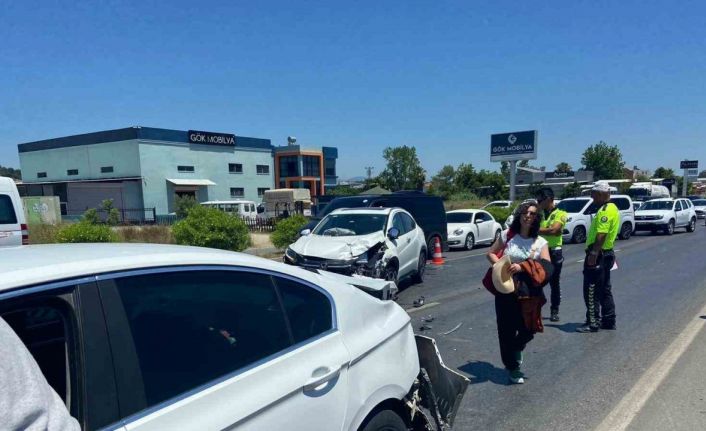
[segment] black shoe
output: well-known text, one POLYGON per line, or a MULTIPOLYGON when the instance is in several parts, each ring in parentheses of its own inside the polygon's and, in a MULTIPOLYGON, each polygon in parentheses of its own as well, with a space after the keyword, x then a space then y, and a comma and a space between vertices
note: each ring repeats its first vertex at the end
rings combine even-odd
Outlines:
POLYGON ((576 332, 583 333, 594 333, 599 331, 599 327, 598 326, 594 326, 587 324, 585 324, 581 326, 577 328, 576 327, 576 332))
POLYGON ((556 322, 560 321, 558 309, 552 309, 551 312, 550 317, 550 321, 552 322, 556 322))
POLYGON ((601 329, 606 330, 616 330, 616 324, 614 323, 610 324, 602 323, 601 325, 601 329))

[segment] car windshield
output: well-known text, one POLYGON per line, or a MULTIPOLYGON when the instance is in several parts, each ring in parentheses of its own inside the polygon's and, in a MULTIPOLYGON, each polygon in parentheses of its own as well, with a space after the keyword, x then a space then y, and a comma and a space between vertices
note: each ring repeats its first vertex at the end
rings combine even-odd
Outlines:
POLYGON ((643 203, 639 210, 671 210, 674 205, 674 201, 648 201, 643 203))
POLYGON ((366 235, 384 230, 385 222, 387 218, 387 214, 330 214, 323 219, 316 227, 312 233, 316 235, 331 236, 349 236, 366 235))
POLYGON ((471 213, 447 213, 447 223, 471 223, 473 214, 471 213))
POLYGON ((579 213, 585 206, 589 201, 586 199, 577 199, 573 200, 563 200, 556 206, 567 213, 579 213))
POLYGON ((694 206, 706 206, 706 199, 696 199, 698 200, 693 200, 692 202, 694 206))

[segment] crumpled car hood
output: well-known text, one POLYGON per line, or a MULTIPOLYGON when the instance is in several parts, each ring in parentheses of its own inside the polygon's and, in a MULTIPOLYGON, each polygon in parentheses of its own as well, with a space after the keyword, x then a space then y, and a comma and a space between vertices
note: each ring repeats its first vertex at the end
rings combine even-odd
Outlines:
POLYGON ((300 255, 316 257, 337 260, 343 260, 358 256, 380 242, 385 241, 385 237, 382 231, 372 233, 368 235, 356 236, 323 236, 311 234, 300 238, 293 244, 290 247, 293 251, 300 255))

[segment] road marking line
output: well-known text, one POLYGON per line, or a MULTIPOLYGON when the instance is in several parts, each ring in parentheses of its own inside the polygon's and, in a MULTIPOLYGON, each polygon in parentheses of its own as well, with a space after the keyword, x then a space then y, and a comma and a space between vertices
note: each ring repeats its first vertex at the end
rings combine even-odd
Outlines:
POLYGON ((420 307, 405 309, 406 313, 411 313, 424 310, 430 308, 434 307, 441 304, 438 302, 431 302, 420 307))
POLYGON ((445 258, 445 261, 448 262, 460 260, 465 259, 472 257, 482 256, 487 255, 487 251, 486 253, 477 254, 467 255, 462 257, 452 258, 445 258))
POLYGON ((669 373, 677 361, 688 348, 702 328, 706 325, 706 321, 699 316, 706 315, 706 306, 705 304, 688 325, 666 349, 649 369, 645 371, 641 377, 630 391, 594 431, 625 431, 652 395, 669 373))

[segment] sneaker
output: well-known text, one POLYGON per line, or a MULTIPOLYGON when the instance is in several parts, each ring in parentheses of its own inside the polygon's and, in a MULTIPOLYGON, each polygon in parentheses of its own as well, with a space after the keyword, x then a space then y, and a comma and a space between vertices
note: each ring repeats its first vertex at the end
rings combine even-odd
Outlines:
POLYGON ((597 326, 592 326, 589 324, 585 324, 581 326, 577 328, 576 327, 576 332, 583 333, 594 333, 599 331, 599 327, 597 326))
POLYGON ((509 372, 509 380, 511 384, 523 384, 524 382, 524 375, 518 368, 517 370, 513 370, 509 372))
POLYGON ((559 315, 559 313, 557 309, 552 309, 551 312, 550 317, 550 321, 553 322, 557 322, 560 320, 559 315))
POLYGON ((516 360, 518 364, 518 366, 521 366, 523 362, 523 352, 521 351, 516 351, 514 355, 516 360))

